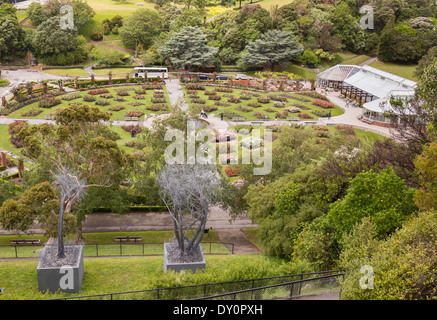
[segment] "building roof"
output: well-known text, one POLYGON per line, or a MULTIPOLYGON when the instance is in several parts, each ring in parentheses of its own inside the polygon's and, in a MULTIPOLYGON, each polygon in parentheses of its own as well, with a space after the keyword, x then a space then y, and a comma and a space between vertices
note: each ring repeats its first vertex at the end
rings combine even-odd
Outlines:
POLYGON ((337 81, 343 81, 350 76, 360 71, 360 68, 354 65, 337 65, 333 67, 326 70, 322 72, 317 75, 317 78, 322 80, 337 81))
MULTIPOLYGON (((392 112, 397 115, 399 113, 394 109, 390 103, 391 97, 398 98, 404 100, 407 104, 409 99, 413 97, 415 93, 414 90, 396 90, 389 92, 387 96, 383 98, 377 99, 363 104, 363 109, 365 109, 373 112, 380 113, 392 112)), ((412 109, 408 107, 404 109, 407 114, 413 114, 412 109)))
POLYGON ((369 66, 362 66, 359 71, 344 79, 344 84, 352 86, 368 93, 378 98, 385 98, 389 92, 399 90, 397 91, 413 90, 416 86, 416 82, 392 74, 369 66))

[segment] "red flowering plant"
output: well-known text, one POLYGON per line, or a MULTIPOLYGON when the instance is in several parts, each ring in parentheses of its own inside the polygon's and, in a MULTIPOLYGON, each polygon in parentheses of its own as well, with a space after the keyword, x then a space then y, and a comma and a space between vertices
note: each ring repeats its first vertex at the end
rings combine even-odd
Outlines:
POLYGON ((92 90, 88 92, 88 94, 93 95, 98 95, 102 94, 109 93, 109 90, 105 89, 101 89, 97 90, 92 90))
POLYGON ((229 166, 225 168, 225 172, 228 177, 231 177, 238 176, 240 172, 240 170, 234 167, 230 166, 229 166))
POLYGON ((304 113, 302 114, 298 114, 298 117, 304 119, 313 119, 313 117, 308 114, 304 113))
POLYGON ((314 99, 316 100, 313 100, 312 104, 320 107, 326 109, 334 108, 335 105, 333 103, 326 101, 318 99, 314 99))
POLYGON ((27 127, 27 122, 18 120, 13 122, 8 125, 8 131, 11 136, 10 139, 11 143, 17 148, 21 148, 23 145, 23 141, 17 137, 19 133, 22 128, 27 127))

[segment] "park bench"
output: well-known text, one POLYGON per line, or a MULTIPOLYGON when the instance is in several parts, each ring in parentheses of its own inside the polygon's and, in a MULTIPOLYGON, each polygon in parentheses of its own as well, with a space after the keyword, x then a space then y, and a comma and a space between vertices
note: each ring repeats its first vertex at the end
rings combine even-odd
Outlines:
POLYGON ((142 237, 138 236, 118 236, 120 237, 116 237, 113 239, 117 242, 130 241, 134 241, 136 243, 137 241, 141 241, 142 239, 142 237))
POLYGON ((286 120, 289 121, 298 121, 301 119, 298 117, 287 117, 286 120))
POLYGON ((252 121, 251 123, 254 125, 259 124, 257 125, 261 125, 264 123, 261 121, 252 121))
POLYGON ((245 121, 245 118, 243 117, 234 117, 233 116, 232 121, 245 121))
POLYGON ((9 241, 9 242, 17 245, 22 244, 38 244, 40 243, 40 239, 25 239, 27 240, 21 239, 14 239, 9 241))
POLYGON ((317 123, 319 121, 305 121, 305 125, 313 125, 317 123))

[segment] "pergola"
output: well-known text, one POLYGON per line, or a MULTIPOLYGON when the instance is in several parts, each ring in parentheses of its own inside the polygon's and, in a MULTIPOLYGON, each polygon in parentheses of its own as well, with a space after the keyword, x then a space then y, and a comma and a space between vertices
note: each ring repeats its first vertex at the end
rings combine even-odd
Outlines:
POLYGON ((317 86, 327 87, 337 89, 341 88, 345 79, 359 71, 360 69, 359 67, 352 65, 337 65, 333 67, 322 72, 317 75, 317 86))

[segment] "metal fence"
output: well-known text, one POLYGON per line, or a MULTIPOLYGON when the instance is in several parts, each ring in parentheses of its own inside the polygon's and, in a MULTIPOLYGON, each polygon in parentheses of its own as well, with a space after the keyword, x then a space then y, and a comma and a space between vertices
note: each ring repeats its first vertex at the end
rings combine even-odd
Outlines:
MULTIPOLYGON (((163 243, 143 243, 139 242, 135 243, 127 243, 122 242, 118 243, 111 243, 89 244, 82 245, 85 258, 86 257, 126 256, 159 256, 164 254, 163 243)), ((18 244, 13 245, 0 245, 0 258, 34 258, 39 256, 39 252, 44 246, 44 244, 18 244)), ((207 255, 220 254, 234 254, 234 243, 208 242, 202 242, 201 244, 203 253, 207 255)))
POLYGON ((338 273, 336 274, 328 275, 312 278, 304 279, 283 283, 248 289, 209 296, 193 299, 191 300, 281 300, 304 299, 310 296, 315 300, 320 298, 328 300, 338 299, 340 291, 340 284, 338 280, 341 278, 344 279, 344 273, 338 273))
POLYGON ((265 290, 269 287, 281 287, 290 295, 290 288, 287 292, 287 286, 292 285, 291 294, 293 295, 312 292, 316 292, 313 284, 313 289, 303 286, 297 285, 306 281, 314 281, 318 288, 326 287, 324 289, 337 287, 335 282, 315 282, 325 279, 335 278, 342 275, 343 270, 327 271, 280 276, 233 281, 201 284, 175 287, 151 289, 110 293, 93 295, 66 297, 53 300, 70 300, 74 299, 99 300, 183 300, 210 299, 217 297, 224 297, 221 299, 234 299, 234 294, 238 294, 242 295, 246 291, 248 296, 243 299, 269 299, 268 295, 261 294, 261 290, 265 290))

